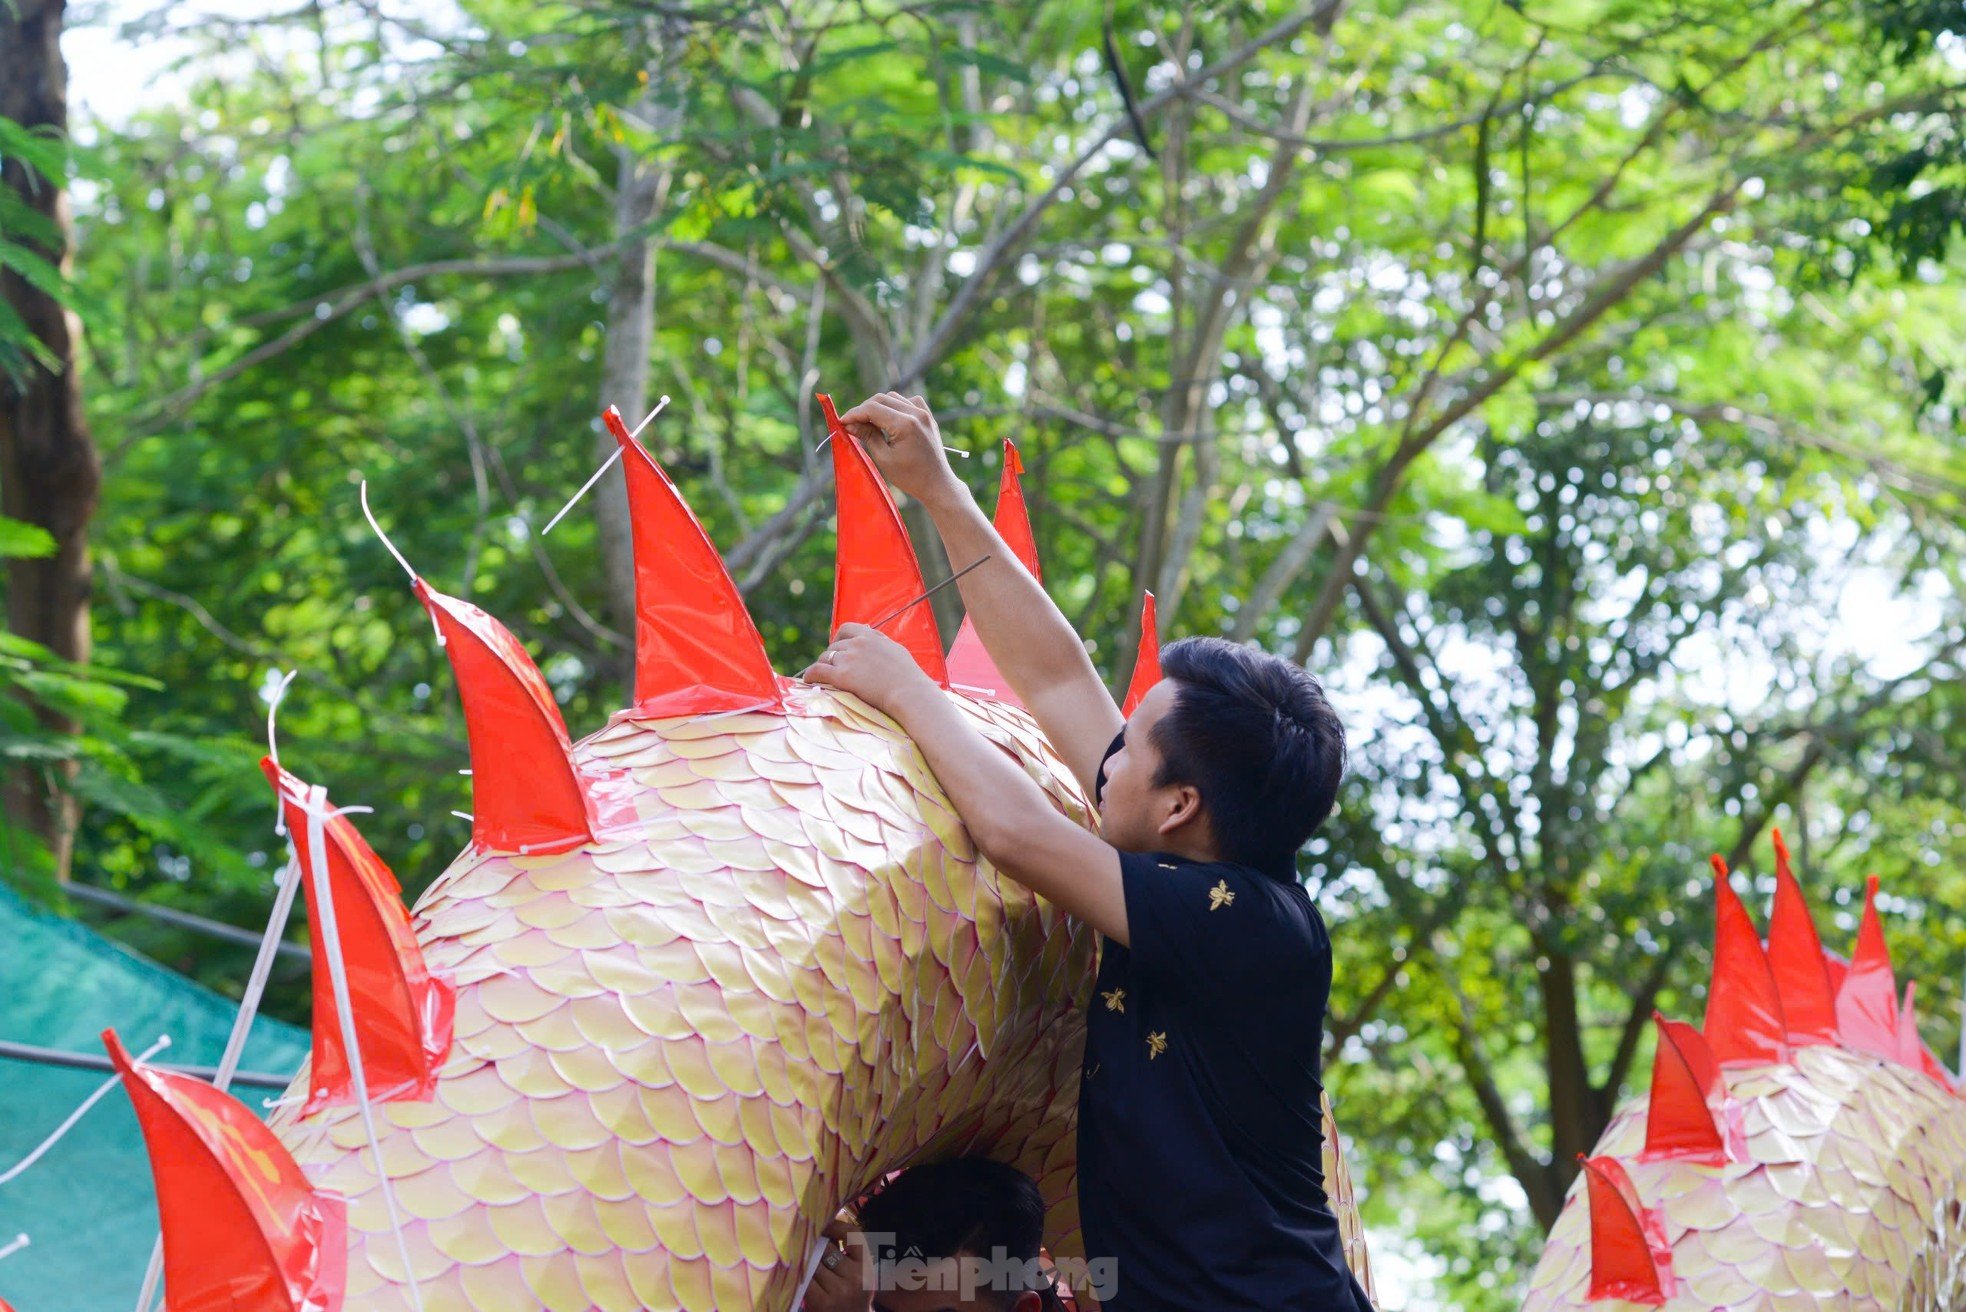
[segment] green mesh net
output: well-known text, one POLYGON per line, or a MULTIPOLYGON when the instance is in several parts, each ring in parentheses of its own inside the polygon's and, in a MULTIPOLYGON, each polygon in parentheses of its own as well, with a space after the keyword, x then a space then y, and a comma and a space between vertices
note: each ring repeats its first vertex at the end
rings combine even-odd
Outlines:
MULTIPOLYGON (((127 1096, 119 1089, 96 1105, 59 1144, 21 1177, 0 1186, 0 1248, 24 1231, 32 1245, 0 1261, 0 1295, 22 1312, 127 1312, 134 1307, 157 1224, 146 1154, 127 1096)), ((162 1033, 173 1041, 156 1061, 211 1066, 220 1059, 237 1005, 76 924, 30 906, 0 883, 0 1040, 71 1051, 101 1053, 100 1030, 113 1025, 134 1052, 147 1047, 162 1033)), ((106 1075, 0 1058, 0 1173, 12 1167, 57 1126, 106 1075)), ((309 1047, 306 1031, 264 1018, 254 1026, 241 1067, 280 1074, 294 1070, 309 1047)), ((272 1091, 241 1088, 235 1092, 256 1111, 272 1091)))

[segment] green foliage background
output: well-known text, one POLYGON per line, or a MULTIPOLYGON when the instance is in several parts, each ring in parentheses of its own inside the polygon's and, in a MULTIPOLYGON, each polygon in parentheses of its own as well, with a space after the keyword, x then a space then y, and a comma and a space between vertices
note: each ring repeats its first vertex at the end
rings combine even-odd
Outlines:
MULTIPOLYGON (((1770 820, 1790 833, 1832 944, 1852 931, 1862 874, 1883 875, 1903 978, 1917 975, 1934 1048, 1946 1054, 1966 938, 1962 553, 1961 49, 1950 9, 1896 3, 1657 4, 1653 0, 1335 5, 1190 96, 1152 99, 1291 17, 1280 4, 794 4, 679 12, 602 4, 472 3, 437 16, 328 4, 257 22, 203 22, 172 86, 131 121, 88 125, 73 165, 87 398, 108 474, 96 536, 98 671, 60 670, 18 643, 0 650, 0 681, 75 700, 87 740, 48 743, 20 716, 4 722, 9 760, 85 754, 76 878, 249 927, 263 920, 279 855, 257 759, 270 679, 301 671, 279 717, 283 760, 375 813, 363 827, 414 896, 467 840, 463 730, 448 672, 401 574, 361 521, 355 485, 420 572, 500 616, 535 652, 577 735, 621 704, 624 653, 589 512, 539 530, 592 468, 614 257, 625 238, 655 242, 654 390, 675 396, 652 442, 718 543, 754 547, 747 599, 780 670, 800 669, 824 642, 831 592, 829 496, 799 511, 815 386, 851 397, 885 383, 947 327, 920 383, 988 505, 1004 436, 1020 444, 1048 586, 1119 684, 1141 584, 1160 584, 1162 634, 1227 632, 1310 661, 1354 726, 1354 773, 1337 819, 1303 856, 1339 944, 1330 1075, 1377 1243, 1405 1259, 1417 1306, 1512 1307, 1577 1144, 1648 1068, 1650 1006, 1698 1020, 1709 919, 1705 853, 1731 850, 1765 894, 1770 820), (666 179, 650 225, 622 231, 611 198, 624 157, 666 179), (967 281, 1087 145, 1119 130, 1033 219, 987 284, 967 281), (1186 553, 1166 573, 1140 556, 1156 509, 1186 553), (1216 348, 1194 353, 1204 301, 1229 305, 1216 348), (1115 65, 1145 121, 1128 127, 1115 65), (1200 408, 1175 404, 1197 367, 1200 408)), ((248 953, 126 917, 112 932, 217 988, 237 991, 248 953)), ((283 976, 269 1005, 303 1018, 305 980, 283 976)), ((0 524, 0 550, 35 550, 31 534, 0 524)))

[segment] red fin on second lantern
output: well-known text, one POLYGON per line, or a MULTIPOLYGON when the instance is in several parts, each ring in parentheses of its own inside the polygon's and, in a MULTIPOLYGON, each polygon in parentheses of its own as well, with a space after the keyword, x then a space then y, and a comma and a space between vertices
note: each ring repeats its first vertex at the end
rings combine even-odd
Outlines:
MULTIPOLYGON (((836 478, 838 538, 832 629, 849 622, 872 624, 927 592, 909 536, 881 475, 858 442, 842 425, 829 395, 816 394, 829 429, 836 478)), ((924 672, 946 688, 949 677, 932 606, 926 600, 913 605, 883 626, 883 631, 906 647, 924 672)))
MULTIPOLYGON (((455 992, 449 983, 430 974, 409 922, 397 881, 346 816, 330 815, 323 823, 330 890, 368 1093, 372 1102, 428 1099, 451 1045, 455 992)), ((329 1104, 351 1102, 354 1092, 323 939, 317 931, 312 959, 312 1052, 305 1116, 329 1104)), ((298 859, 311 925, 321 925, 307 810, 309 786, 266 757, 261 766, 279 797, 298 859)), ((319 805, 326 807, 325 792, 318 794, 319 805)))
MULTIPOLYGON (((993 523, 999 534, 1034 579, 1042 580, 1035 542, 1019 480, 1024 467, 1013 443, 1005 438, 1003 468, 993 523)), ((948 654, 947 666, 951 684, 1021 708, 1023 704, 1012 690, 983 645, 966 614, 948 654)))
POLYGON ((1718 1064, 1702 1035, 1690 1025, 1669 1020, 1654 1011, 1657 1040, 1650 1090, 1643 1160, 1683 1160, 1717 1165, 1727 1160, 1727 1145, 1713 1104, 1717 1093, 1721 1092, 1718 1064))
POLYGON ((1143 594, 1139 644, 1128 688, 1121 706, 1121 714, 1129 716, 1150 688, 1162 678, 1159 660, 1159 645, 1154 595, 1150 590, 1143 594))
POLYGON ((1580 1158, 1586 1178, 1590 1231, 1591 1276, 1588 1295, 1592 1301, 1623 1300, 1655 1307, 1666 1302, 1674 1291, 1671 1256, 1658 1213, 1642 1207, 1627 1172, 1614 1157, 1580 1158))
POLYGON ((417 578, 414 589, 438 622, 463 703, 472 760, 473 840, 483 848, 507 852, 534 853, 560 851, 593 840, 593 804, 572 759, 571 742, 554 697, 530 657, 509 630, 477 606, 442 593, 417 578))
POLYGON ((1731 887, 1724 861, 1717 855, 1712 858, 1716 897, 1716 922, 1713 963, 1703 1034, 1721 1066, 1781 1062, 1787 1058, 1786 1027, 1780 998, 1764 947, 1746 910, 1731 887))
POLYGON ((151 1164, 162 1227, 166 1302, 171 1312, 234 1312, 242 1307, 274 1312, 336 1312, 342 1305, 346 1260, 345 1206, 339 1197, 316 1191, 272 1131, 236 1100, 198 1079, 153 1068, 132 1058, 112 1029, 103 1031, 103 1041, 135 1109, 151 1164))
POLYGON ((1793 1046, 1833 1044, 1838 1041, 1834 990, 1818 934, 1805 897, 1791 870, 1788 849, 1779 828, 1772 832, 1776 858, 1776 889, 1768 923, 1767 956, 1782 1004, 1788 1039, 1793 1046))
POLYGON ((1898 1005, 1893 966, 1875 903, 1878 881, 1874 874, 1867 879, 1864 907, 1854 951, 1837 994, 1836 1007, 1840 1039, 1845 1046, 1886 1060, 1897 1061, 1900 1053, 1898 1005))
POLYGON ((622 452, 632 527, 636 608, 634 717, 659 718, 783 705, 779 684, 753 620, 717 549, 667 474, 627 428, 616 408, 609 406, 603 420, 622 452))

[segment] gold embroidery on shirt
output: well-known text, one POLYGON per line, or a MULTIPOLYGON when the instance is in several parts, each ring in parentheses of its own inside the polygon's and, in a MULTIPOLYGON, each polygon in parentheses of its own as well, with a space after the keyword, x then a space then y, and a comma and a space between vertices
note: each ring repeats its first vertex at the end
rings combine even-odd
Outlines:
POLYGON ((1224 906, 1232 903, 1237 895, 1228 886, 1224 878, 1209 890, 1210 906, 1211 911, 1217 910, 1224 906))
POLYGON ((1146 1041, 1150 1060, 1155 1059, 1167 1049, 1167 1039, 1165 1031, 1154 1031, 1149 1034, 1146 1041))
POLYGON ((1116 988, 1109 991, 1105 991, 1101 994, 1109 1011, 1124 1013, 1125 993, 1124 988, 1116 988))

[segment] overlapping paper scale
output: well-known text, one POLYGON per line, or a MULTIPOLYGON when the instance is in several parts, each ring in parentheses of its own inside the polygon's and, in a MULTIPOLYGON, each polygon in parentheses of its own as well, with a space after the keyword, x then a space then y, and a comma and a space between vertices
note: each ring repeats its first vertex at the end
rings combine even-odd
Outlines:
MULTIPOLYGON (((1720 1165, 1643 1158, 1647 1101, 1642 1098, 1619 1110, 1596 1151, 1622 1162, 1645 1209, 1656 1211, 1672 1251, 1665 1308, 1813 1312, 1825 1309, 1928 1310, 1966 1308, 1966 1272, 1960 1265, 1966 1222, 1958 1204, 1966 1178, 1966 1104, 1919 1070, 1839 1046, 1796 1048, 1789 1063, 1729 1070, 1726 1093, 1739 1104, 1746 1149, 1720 1165)), ((1637 1306, 1618 1299, 1591 1300, 1591 1219, 1581 1177, 1568 1198, 1532 1279, 1524 1311, 1637 1306)))
MULTIPOLYGON (((574 749, 583 775, 611 775, 617 801, 593 842, 560 854, 524 856, 468 851, 421 898, 412 921, 428 966, 456 984, 454 1039, 430 1100, 375 1106, 382 1158, 405 1235, 400 1249, 357 1110, 280 1108, 273 1125, 313 1182, 348 1199, 348 1308, 408 1309, 412 1277, 428 1312, 674 1308, 701 1312, 788 1308, 816 1232, 837 1207, 887 1172, 927 1158, 987 1150, 1039 1179, 1061 1256, 1076 1251, 1073 1136, 1084 1000, 1094 974, 1095 935, 983 863, 919 751, 888 718, 825 688, 788 684, 788 714, 749 713, 654 721, 621 717, 574 749)), ((1065 815, 1090 824, 1087 802, 1022 709, 956 696, 981 732, 1019 762, 1065 815)))

